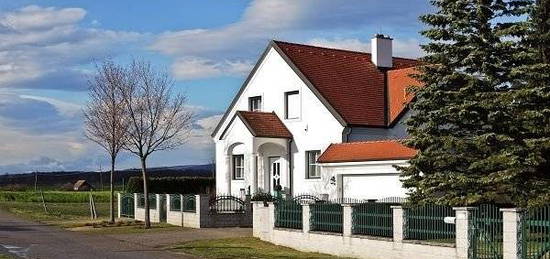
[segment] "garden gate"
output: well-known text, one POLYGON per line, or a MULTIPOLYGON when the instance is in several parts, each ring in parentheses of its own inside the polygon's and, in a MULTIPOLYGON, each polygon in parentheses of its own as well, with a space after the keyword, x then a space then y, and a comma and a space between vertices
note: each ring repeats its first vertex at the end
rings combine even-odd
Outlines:
POLYGON ((473 210, 471 214, 470 235, 470 258, 479 259, 503 259, 503 217, 499 207, 492 205, 480 205, 473 210))
POLYGON ((134 195, 131 193, 122 193, 120 197, 121 197, 121 213, 120 213, 122 217, 133 218, 134 216, 134 195))

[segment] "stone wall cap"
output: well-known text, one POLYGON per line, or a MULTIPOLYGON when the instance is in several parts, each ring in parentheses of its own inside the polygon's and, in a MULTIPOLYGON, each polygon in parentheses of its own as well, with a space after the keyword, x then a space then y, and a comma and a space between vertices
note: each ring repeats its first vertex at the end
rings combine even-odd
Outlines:
POLYGON ((524 208, 502 208, 498 210, 501 212, 521 212, 525 210, 524 208))
POLYGON ((389 207, 392 209, 400 209, 404 208, 400 205, 393 205, 389 207))
POLYGON ((466 211, 475 210, 478 208, 476 207, 472 207, 466 206, 468 207, 452 207, 453 210, 458 211, 466 211))

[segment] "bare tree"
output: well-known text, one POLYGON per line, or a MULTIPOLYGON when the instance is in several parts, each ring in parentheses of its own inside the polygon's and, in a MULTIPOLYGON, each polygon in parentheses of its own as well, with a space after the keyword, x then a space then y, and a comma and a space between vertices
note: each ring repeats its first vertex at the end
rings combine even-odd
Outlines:
POLYGON ((134 60, 127 70, 130 80, 122 89, 124 103, 130 124, 128 131, 127 140, 123 148, 138 156, 141 162, 143 182, 143 188, 145 199, 144 207, 145 211, 145 227, 150 228, 147 165, 147 159, 152 152, 173 149, 185 143, 190 133, 193 114, 186 106, 187 96, 180 94, 175 95, 172 91, 174 82, 167 72, 162 72, 154 69, 149 62, 139 61, 134 60))
POLYGON ((85 127, 86 137, 99 145, 108 152, 111 160, 110 185, 110 222, 114 222, 115 218, 114 209, 114 175, 116 159, 126 139, 126 134, 128 127, 128 120, 126 119, 122 96, 121 87, 126 84, 126 76, 124 68, 115 64, 110 59, 96 66, 96 73, 89 81, 89 101, 84 111, 85 127))

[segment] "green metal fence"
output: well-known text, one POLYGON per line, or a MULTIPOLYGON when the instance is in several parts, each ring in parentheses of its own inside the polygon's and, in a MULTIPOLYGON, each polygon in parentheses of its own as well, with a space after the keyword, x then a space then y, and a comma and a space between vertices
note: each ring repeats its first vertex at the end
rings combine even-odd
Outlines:
POLYGON ((181 211, 181 195, 179 194, 170 194, 170 211, 181 211))
POLYGON ((275 204, 275 226, 278 227, 283 228, 302 229, 302 205, 294 201, 290 200, 286 200, 284 201, 280 201, 275 204))
POLYGON ((182 195, 182 204, 183 206, 182 211, 187 212, 195 212, 196 210, 196 196, 192 194, 182 195))
POLYGON ((359 235, 367 235, 385 237, 393 237, 393 214, 391 206, 396 204, 368 202, 370 203, 357 204, 353 206, 352 217, 352 233, 359 235))
POLYGON ((343 227, 343 209, 341 204, 336 203, 318 203, 310 205, 310 226, 312 231, 318 231, 331 232, 342 233, 343 227))
MULTIPOLYGON (((156 209, 157 207, 157 203, 156 194, 149 194, 149 205, 150 209, 156 209)), ((140 208, 144 208, 145 203, 144 194, 142 193, 138 193, 137 196, 138 196, 137 207, 140 208)))
POLYGON ((476 259, 499 259, 503 258, 503 217, 499 207, 494 205, 490 205, 481 205, 477 207, 471 212, 470 237, 470 257, 476 259))
POLYGON ((522 226, 522 258, 529 259, 550 259, 550 205, 545 207, 531 209, 526 212, 523 218, 521 226, 522 226))
POLYGON ((405 208, 404 212, 405 214, 405 229, 404 238, 410 240, 422 240, 431 242, 450 243, 455 243, 455 224, 448 224, 444 222, 444 217, 455 217, 455 212, 451 207, 434 205, 427 205, 422 207, 409 208, 405 208))
POLYGON ((134 218, 134 195, 130 193, 121 193, 120 198, 121 196, 121 209, 120 207, 121 212, 120 213, 122 217, 134 218))

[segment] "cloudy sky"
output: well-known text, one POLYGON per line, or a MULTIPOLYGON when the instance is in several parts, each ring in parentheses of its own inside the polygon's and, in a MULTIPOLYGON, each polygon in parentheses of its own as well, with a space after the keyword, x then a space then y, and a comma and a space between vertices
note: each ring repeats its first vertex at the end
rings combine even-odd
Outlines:
MULTIPOLYGON (((148 59, 158 68, 168 70, 176 80, 177 90, 188 94, 190 108, 196 111, 197 117, 189 143, 178 150, 155 154, 150 159, 150 166, 177 165, 209 163, 213 158, 213 146, 209 134, 270 39, 357 50, 370 51, 369 40, 374 33, 390 34, 394 39, 394 53, 399 56, 416 57, 423 55, 418 46, 423 40, 417 32, 423 28, 416 17, 430 10, 426 0, 233 0, 229 1, 209 0, 168 0, 146 1, 124 0, 111 1, 67 0, 0 0, 0 173, 26 172, 36 170, 97 170, 100 165, 107 167, 105 155, 97 146, 87 141, 83 135, 81 110, 87 99, 87 79, 93 71, 92 64, 109 57, 122 64, 136 57, 148 59)), ((120 159, 119 168, 138 167, 138 160, 125 153, 120 159)))

